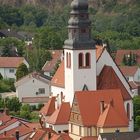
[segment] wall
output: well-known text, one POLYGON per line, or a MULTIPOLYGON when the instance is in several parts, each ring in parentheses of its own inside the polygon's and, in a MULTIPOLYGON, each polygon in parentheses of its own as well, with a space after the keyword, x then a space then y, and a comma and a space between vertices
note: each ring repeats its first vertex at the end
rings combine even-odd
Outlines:
POLYGON ((139 67, 134 76, 134 81, 139 82, 140 82, 140 69, 139 67))
POLYGON ((50 93, 50 85, 34 78, 30 78, 29 80, 25 81, 24 82, 17 86, 16 87, 16 92, 17 96, 21 102, 22 100, 22 98, 25 97, 48 97, 50 93), (37 93, 39 88, 45 88, 45 94, 40 94, 36 95, 36 91, 37 93))

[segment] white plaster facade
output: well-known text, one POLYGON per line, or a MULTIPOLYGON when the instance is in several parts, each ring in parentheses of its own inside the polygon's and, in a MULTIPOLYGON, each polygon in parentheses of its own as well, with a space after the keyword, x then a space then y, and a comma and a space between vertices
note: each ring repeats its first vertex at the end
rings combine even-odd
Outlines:
MULTIPOLYGON (((76 91, 80 91, 83 90, 84 85, 86 85, 89 91, 90 90, 96 90, 96 51, 95 49, 89 50, 66 50, 65 48, 64 53, 64 60, 65 78, 65 91, 64 93, 65 97, 65 101, 67 101, 71 103, 72 104, 73 99, 75 90, 76 91), (79 68, 78 65, 78 57, 79 53, 83 53, 83 55, 84 57, 86 53, 90 53, 90 68, 79 68), (71 54, 71 67, 69 68, 67 68, 66 63, 66 54, 67 52, 71 54)), ((85 62, 84 60, 84 64, 85 66, 85 62)), ((85 56, 84 59, 85 61, 85 56)))
POLYGON ((50 93, 50 81, 45 80, 45 82, 44 82, 40 80, 30 76, 31 75, 26 76, 24 79, 20 79, 22 80, 15 83, 16 91, 16 95, 22 103, 22 98, 27 97, 49 97, 50 93), (43 89, 44 92, 42 93, 41 94, 40 89, 43 89))
MULTIPOLYGON (((17 68, 18 67, 14 68, 16 67, 9 67, 11 68, 7 67, 1 67, 0 69, 0 73, 1 73, 4 79, 11 78, 12 79, 16 79, 16 74, 15 76, 17 68)), ((24 58, 23 62, 27 67, 28 68, 29 68, 29 64, 28 63, 24 58)))

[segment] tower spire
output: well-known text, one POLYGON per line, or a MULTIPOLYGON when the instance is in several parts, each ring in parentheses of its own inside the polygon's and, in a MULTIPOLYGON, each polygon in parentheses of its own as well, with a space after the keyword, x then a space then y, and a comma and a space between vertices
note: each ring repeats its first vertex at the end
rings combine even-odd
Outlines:
POLYGON ((93 49, 95 48, 95 44, 93 40, 91 38, 91 21, 89 20, 88 9, 88 0, 73 0, 71 4, 71 7, 72 9, 70 13, 70 18, 68 22, 68 38, 65 42, 65 44, 64 48, 73 49, 93 49))

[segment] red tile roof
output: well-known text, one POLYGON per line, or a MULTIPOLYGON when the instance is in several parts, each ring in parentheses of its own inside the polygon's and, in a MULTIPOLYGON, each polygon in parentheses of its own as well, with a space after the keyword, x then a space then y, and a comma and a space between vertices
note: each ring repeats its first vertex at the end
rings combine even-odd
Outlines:
POLYGON ((117 76, 115 72, 111 66, 107 66, 105 65, 102 70, 99 76, 98 75, 98 80, 97 89, 103 89, 101 90, 106 89, 121 89, 121 92, 124 100, 130 100, 131 98, 130 94, 128 92, 121 81, 120 80, 118 76, 117 76))
POLYGON ((138 89, 138 87, 139 85, 133 81, 129 81, 129 85, 130 85, 132 89, 138 89))
POLYGON ((54 69, 55 65, 56 65, 57 61, 61 59, 61 56, 63 52, 63 50, 53 50, 52 52, 51 50, 52 56, 52 60, 48 62, 46 62, 42 69, 44 72, 49 72, 54 69))
POLYGON ((72 138, 70 138, 69 134, 65 133, 60 133, 62 134, 54 134, 51 138, 50 140, 61 140, 59 139, 64 140, 72 140, 72 138))
POLYGON ((124 76, 134 76, 134 75, 138 69, 138 66, 121 66, 119 67, 124 76))
POLYGON ((55 110, 55 102, 56 98, 54 97, 53 97, 49 99, 48 103, 45 104, 39 112, 46 116, 48 116, 52 115, 52 114, 55 110))
POLYGON ((0 113, 0 121, 2 121, 2 123, 6 123, 7 121, 11 120, 11 117, 7 115, 4 113, 0 113))
POLYGON ((97 62, 98 60, 102 54, 105 49, 105 47, 97 45, 96 46, 96 58, 97 62))
MULTIPOLYGON (((11 137, 9 136, 14 136, 16 131, 18 130, 19 131, 19 135, 20 137, 26 135, 30 133, 32 133, 33 129, 29 127, 22 123, 19 125, 19 126, 8 131, 6 131, 6 136, 11 137)), ((5 137, 4 134, 0 134, 0 138, 1 138, 5 137)))
POLYGON ((48 102, 49 98, 50 97, 25 97, 23 98, 22 99, 22 103, 44 103, 48 102))
POLYGON ((139 65, 140 63, 140 49, 136 50, 117 50, 117 51, 116 55, 115 60, 118 65, 121 65, 123 60, 124 55, 126 55, 130 54, 131 51, 132 54, 136 54, 136 60, 139 65))
POLYGON ((54 86, 62 87, 62 89, 65 85, 64 80, 65 82, 64 77, 64 61, 62 61, 58 69, 53 77, 51 81, 51 84, 54 86))
POLYGON ((61 106, 57 109, 56 109, 52 115, 46 120, 47 123, 54 124, 59 124, 57 125, 62 124, 68 124, 70 113, 70 104, 67 102, 62 102, 61 106))
POLYGON ((108 126, 115 127, 123 126, 121 127, 128 126, 128 119, 125 110, 123 100, 121 93, 121 91, 117 89, 113 89, 115 90, 106 90, 88 91, 77 91, 75 94, 75 96, 80 112, 82 123, 85 126, 96 126, 98 125, 104 127, 108 126), (100 112, 100 102, 103 101, 104 101, 105 105, 111 105, 111 107, 107 108, 105 106, 105 109, 103 113, 100 112), (119 115, 119 119, 118 117, 119 115))
POLYGON ((0 68, 17 68, 22 62, 23 64, 24 57, 0 57, 0 68))
POLYGON ((3 137, 5 138, 0 138, 0 140, 16 140, 16 138, 14 137, 3 137))

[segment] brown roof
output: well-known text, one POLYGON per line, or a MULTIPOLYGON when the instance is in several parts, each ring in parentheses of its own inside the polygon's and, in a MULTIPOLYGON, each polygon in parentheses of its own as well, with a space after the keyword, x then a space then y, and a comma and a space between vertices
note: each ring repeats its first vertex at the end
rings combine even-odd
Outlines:
POLYGON ((138 87, 137 83, 136 83, 133 81, 129 81, 129 85, 130 85, 132 89, 138 89, 138 87))
POLYGON ((139 65, 140 63, 140 49, 136 50, 117 50, 117 51, 116 55, 115 60, 118 65, 121 65, 123 60, 124 55, 126 55, 130 54, 131 51, 132 54, 136 54, 136 60, 139 65))
POLYGON ((75 98, 77 102, 78 107, 80 112, 82 123, 82 125, 87 126, 95 126, 108 127, 106 126, 113 127, 121 127, 128 126, 128 119, 125 110, 123 100, 121 93, 121 91, 117 89, 113 89, 115 90, 106 90, 88 91, 79 91, 75 92, 75 98), (104 104, 105 108, 102 114, 100 111, 100 102, 104 100, 104 104), (119 119, 118 117, 119 115, 119 119), (108 106, 110 107, 107 107, 108 106))
POLYGON ((23 98, 22 99, 22 103, 44 103, 48 102, 49 98, 50 97, 25 97, 23 98))
MULTIPOLYGON (((65 86, 65 80, 64 82, 65 77, 64 62, 63 60, 60 65, 52 79, 51 82, 52 85, 55 86, 64 88, 65 86)), ((96 60, 98 60, 103 52, 105 48, 102 46, 96 46, 96 60)))
POLYGON ((72 138, 70 138, 69 134, 65 133, 60 133, 62 134, 54 134, 51 138, 50 140, 61 140, 59 139, 64 140, 72 140, 72 138))
POLYGON ((64 61, 62 61, 58 69, 53 77, 51 81, 51 84, 54 86, 62 87, 62 89, 65 85, 64 80, 64 61))
POLYGON ((55 99, 57 98, 53 97, 49 99, 48 103, 45 104, 39 112, 46 116, 48 116, 52 115, 52 114, 55 110, 55 99))
POLYGON ((5 123, 9 121, 10 119, 11 121, 11 117, 7 115, 4 113, 0 113, 0 121, 2 121, 2 123, 5 123))
POLYGON ((51 51, 52 56, 52 60, 48 62, 49 61, 46 62, 42 69, 43 71, 48 72, 52 71, 54 68, 57 62, 57 61, 61 59, 61 56, 63 52, 63 50, 55 50, 51 51))
POLYGON ((138 66, 121 66, 119 67, 124 76, 134 76, 134 75, 138 69, 138 66))
POLYGON ((106 89, 121 89, 121 92, 124 100, 130 100, 131 98, 130 94, 128 92, 119 78, 116 74, 112 67, 111 66, 107 66, 105 65, 102 70, 99 76, 98 77, 97 89, 103 89, 101 90, 106 89))
POLYGON ((22 62, 23 64, 24 57, 0 57, 0 67, 3 68, 17 68, 22 62))
POLYGON ((62 102, 62 103, 59 108, 55 110, 53 114, 46 120, 47 123, 54 124, 59 124, 57 125, 62 124, 68 124, 70 112, 70 106, 69 102, 62 102))

